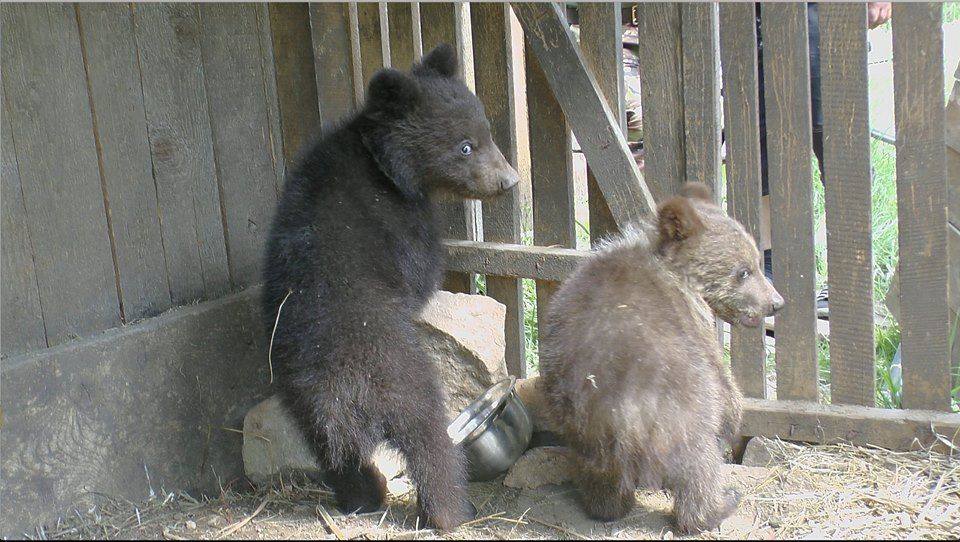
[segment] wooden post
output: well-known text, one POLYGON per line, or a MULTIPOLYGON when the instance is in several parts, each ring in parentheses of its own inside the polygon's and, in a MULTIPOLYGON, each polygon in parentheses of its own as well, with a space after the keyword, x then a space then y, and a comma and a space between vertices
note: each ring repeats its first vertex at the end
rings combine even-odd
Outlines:
MULTIPOLYGON (((723 99, 725 119, 727 158, 726 163, 727 208, 729 215, 741 222, 750 234, 759 240, 761 184, 756 24, 753 3, 724 3, 719 6, 720 30, 720 46, 724 94, 723 99)), ((747 397, 766 398, 764 329, 750 329, 732 325, 730 343, 731 369, 741 390, 747 397)))
POLYGON ((346 3, 310 3, 309 8, 310 22, 318 99, 322 125, 327 126, 337 122, 358 107, 352 61, 354 54, 351 38, 351 24, 350 9, 346 3))
POLYGON ((680 6, 682 54, 682 79, 685 175, 687 181, 703 182, 711 188, 718 204, 722 201, 720 166, 721 130, 720 87, 718 49, 718 24, 717 5, 708 3, 685 3, 680 6))
POLYGON ((828 4, 820 5, 821 90, 824 122, 824 145, 825 203, 829 275, 831 395, 834 404, 876 405, 871 209, 871 183, 867 64, 867 38, 864 4, 828 4))
POLYGON ((320 117, 318 104, 316 76, 311 35, 309 10, 307 4, 282 3, 269 5, 270 24, 276 71, 276 84, 280 107, 284 154, 288 167, 296 157, 303 146, 320 126, 320 117))
POLYGON ((389 43, 391 58, 391 67, 407 72, 411 67, 415 57, 413 27, 413 7, 411 3, 405 2, 395 3, 391 2, 388 6, 389 32, 389 43))
MULTIPOLYGON (((492 3, 471 4, 471 16, 473 27, 473 44, 477 95, 483 103, 490 123, 494 141, 512 166, 517 167, 517 117, 513 94, 514 76, 512 59, 514 54, 509 5, 492 3)), ((519 279, 486 275, 486 294, 506 305, 505 333, 507 366, 511 375, 526 377, 522 287, 519 279)), ((521 215, 519 186, 506 194, 483 204, 483 234, 486 241, 521 243, 521 215)))
MULTIPOLYGON (((525 28, 526 45, 525 50, 527 100, 530 140, 531 177, 533 212, 533 244, 544 246, 576 247, 572 150, 572 135, 567 125, 564 113, 553 92, 530 42, 531 36, 529 30, 525 28)), ((536 281, 537 318, 543 318, 550 298, 559 286, 556 282, 536 281)))
MULTIPOLYGON (((620 3, 591 3, 579 4, 580 39, 581 51, 588 66, 591 70, 610 109, 616 113, 622 133, 626 135, 626 128, 622 58, 622 41, 620 3)), ((590 236, 593 246, 602 238, 618 231, 616 223, 593 173, 588 164, 587 179, 590 236)))
POLYGON ((941 27, 942 9, 940 4, 895 4, 892 18, 897 161, 897 182, 900 258, 899 264, 901 341, 903 366, 903 408, 950 410, 950 364, 948 348, 948 314, 946 300, 946 203, 942 35, 941 27))
POLYGON ((779 218, 772 222, 774 284, 785 300, 785 305, 776 318, 777 399, 799 399, 815 401, 818 397, 818 378, 813 231, 811 153, 812 149, 807 13, 805 4, 765 3, 761 6, 763 23, 762 30, 769 183, 771 196, 771 214, 779 218))
MULTIPOLYGON (((423 53, 427 54, 440 43, 447 43, 462 51, 462 46, 458 46, 458 39, 457 25, 460 19, 457 14, 458 6, 448 3, 422 3, 420 9, 423 53)), ((437 206, 437 212, 442 224, 442 235, 449 239, 475 239, 474 209, 476 201, 442 203, 437 206)), ((476 293, 474 275, 447 272, 442 289, 454 292, 476 293)), ((459 54, 460 72, 461 77, 465 76, 464 59, 459 54)))
POLYGON ((677 193, 686 178, 685 142, 683 88, 681 23, 680 6, 675 3, 642 3, 637 5, 641 90, 643 110, 645 174, 654 197, 658 202, 677 193))
POLYGON ((389 29, 384 35, 387 23, 386 17, 381 17, 381 7, 379 2, 358 2, 357 6, 362 85, 364 90, 375 72, 390 64, 389 39, 389 29))

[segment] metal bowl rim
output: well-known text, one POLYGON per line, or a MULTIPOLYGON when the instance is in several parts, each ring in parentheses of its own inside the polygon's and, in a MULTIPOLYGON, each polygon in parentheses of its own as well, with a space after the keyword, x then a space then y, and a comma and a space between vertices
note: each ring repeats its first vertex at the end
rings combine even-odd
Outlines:
POLYGON ((490 387, 477 399, 469 405, 449 424, 447 429, 448 435, 452 440, 454 445, 466 444, 476 439, 486 428, 491 420, 507 403, 510 398, 515 395, 516 377, 512 376, 508 378, 497 382, 490 387), (500 396, 493 395, 500 391, 500 396))

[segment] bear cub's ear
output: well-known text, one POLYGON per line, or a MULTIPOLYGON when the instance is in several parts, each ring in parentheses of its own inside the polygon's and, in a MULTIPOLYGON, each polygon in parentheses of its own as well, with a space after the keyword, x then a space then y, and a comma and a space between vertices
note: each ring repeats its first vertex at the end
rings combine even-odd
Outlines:
POLYGON ((710 188, 706 184, 699 182, 687 182, 680 189, 680 195, 688 198, 699 199, 712 203, 714 202, 710 188))
POLYGON ((414 67, 412 71, 415 75, 425 76, 426 75, 437 75, 450 78, 457 76, 458 62, 455 50, 451 45, 444 43, 439 45, 424 57, 421 62, 414 67))
POLYGON ((367 105, 372 109, 382 111, 404 112, 415 108, 421 97, 421 90, 416 80, 406 74, 390 68, 378 71, 370 81, 367 93, 367 105))
POLYGON ((658 226, 661 247, 671 242, 676 242, 688 239, 700 233, 705 227, 691 201, 683 195, 673 197, 660 205, 658 212, 658 226))

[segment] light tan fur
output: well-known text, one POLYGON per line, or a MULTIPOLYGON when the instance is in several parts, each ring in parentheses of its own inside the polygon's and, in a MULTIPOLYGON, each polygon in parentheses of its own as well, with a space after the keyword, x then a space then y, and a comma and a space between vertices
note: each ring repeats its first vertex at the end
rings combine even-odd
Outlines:
POLYGON ((759 250, 744 228, 711 202, 705 185, 687 184, 680 195, 661 204, 655 221, 630 226, 619 236, 606 243, 563 284, 552 300, 541 331, 540 384, 548 400, 550 417, 576 455, 577 481, 587 513, 600 520, 622 518, 632 507, 637 486, 669 489, 675 494, 676 523, 684 531, 694 532, 716 527, 737 506, 738 494, 722 487, 719 470, 722 459, 721 439, 732 440, 739 432, 742 397, 723 362, 713 322, 714 314, 733 323, 753 324, 782 305, 782 299, 762 274, 759 250))

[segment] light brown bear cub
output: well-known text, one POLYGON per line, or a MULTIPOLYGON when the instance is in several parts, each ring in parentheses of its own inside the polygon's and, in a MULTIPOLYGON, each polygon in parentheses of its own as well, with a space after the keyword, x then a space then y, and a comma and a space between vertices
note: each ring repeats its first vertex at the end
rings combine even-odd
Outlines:
POLYGON ((587 513, 598 520, 616 520, 633 508, 637 486, 669 489, 674 495, 677 527, 692 533, 715 528, 737 508, 739 493, 724 486, 721 478, 722 440, 732 440, 740 429, 742 396, 722 362, 713 315, 731 323, 755 327, 781 307, 784 301, 762 273, 760 254, 752 237, 713 202, 707 186, 688 182, 677 196, 660 205, 655 224, 635 225, 597 251, 566 280, 550 303, 541 337, 540 384, 549 404, 549 415, 576 457, 577 481, 587 513))

